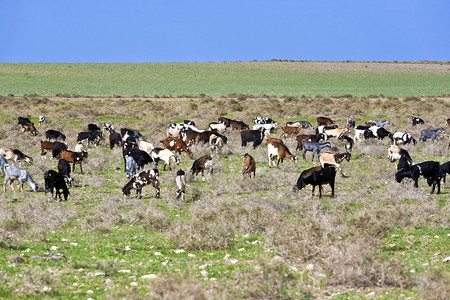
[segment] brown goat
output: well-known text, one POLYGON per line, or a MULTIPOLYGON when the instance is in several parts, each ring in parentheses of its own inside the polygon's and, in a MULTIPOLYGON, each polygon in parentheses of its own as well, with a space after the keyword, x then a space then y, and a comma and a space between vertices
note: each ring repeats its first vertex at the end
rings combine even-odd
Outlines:
POLYGON ((270 166, 271 168, 271 162, 273 162, 274 167, 275 165, 275 158, 277 159, 277 163, 276 166, 286 158, 291 160, 295 162, 297 161, 297 157, 296 156, 291 154, 289 150, 285 145, 281 143, 274 142, 267 145, 268 149, 269 168, 270 166))
POLYGON ((303 150, 302 141, 305 140, 313 142, 318 142, 319 140, 319 139, 316 135, 312 135, 312 134, 310 135, 299 135, 296 137, 297 145, 296 150, 300 149, 298 150, 302 151, 303 150))
POLYGON ((282 127, 282 133, 280 134, 280 138, 282 137, 286 138, 288 134, 289 135, 292 135, 290 136, 296 135, 301 131, 302 127, 295 127, 289 126, 286 126, 282 127))
POLYGON ((255 160, 252 156, 247 153, 244 156, 244 162, 242 172, 244 179, 247 175, 250 179, 251 178, 251 174, 253 171, 253 177, 255 177, 256 169, 256 164, 255 160))
POLYGON ((327 126, 335 124, 334 121, 329 118, 325 117, 319 117, 318 116, 317 121, 318 126, 324 125, 327 126))
POLYGON ((271 143, 277 142, 278 143, 283 144, 285 143, 281 140, 283 139, 275 138, 268 138, 266 141, 266 145, 270 144, 271 143))
POLYGON ((83 175, 82 164, 82 160, 83 162, 84 158, 87 158, 87 151, 84 151, 80 153, 67 150, 63 150, 61 153, 61 158, 73 164, 73 168, 72 169, 75 173, 75 164, 80 164, 81 175, 82 173, 83 175))
POLYGON ((191 151, 183 140, 176 138, 170 138, 170 137, 160 142, 163 144, 163 147, 181 155, 181 152, 185 152, 191 159, 193 159, 193 155, 191 151))
POLYGON ((210 156, 212 155, 206 155, 194 161, 193 165, 191 169, 193 175, 197 175, 201 172, 203 181, 205 181, 204 172, 205 169, 208 168, 210 169, 210 174, 214 173, 213 172, 213 158, 210 156))

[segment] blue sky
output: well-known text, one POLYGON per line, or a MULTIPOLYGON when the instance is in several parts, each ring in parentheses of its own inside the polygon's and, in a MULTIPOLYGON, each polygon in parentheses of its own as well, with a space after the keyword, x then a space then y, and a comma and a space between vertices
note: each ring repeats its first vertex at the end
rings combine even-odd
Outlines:
POLYGON ((290 0, 214 1, 135 0, 123 1, 84 0, 70 1, 60 0, 48 1, 0 0, 0 62, 180 62, 243 61, 280 59, 337 61, 346 60, 391 61, 450 60, 450 1, 446 0, 370 0, 341 1, 337 0, 311 1, 290 0))

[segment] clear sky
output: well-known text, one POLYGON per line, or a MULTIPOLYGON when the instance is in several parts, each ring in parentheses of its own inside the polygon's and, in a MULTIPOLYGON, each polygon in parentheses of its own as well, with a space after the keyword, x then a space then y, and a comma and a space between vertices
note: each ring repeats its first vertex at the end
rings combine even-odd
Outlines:
POLYGON ((0 62, 184 62, 241 61, 282 59, 338 61, 343 60, 393 61, 450 60, 450 0, 355 0, 351 1, 323 0, 302 1, 298 0, 225 0, 219 1, 189 0, 120 0, 39 0, 0 0, 0 62))

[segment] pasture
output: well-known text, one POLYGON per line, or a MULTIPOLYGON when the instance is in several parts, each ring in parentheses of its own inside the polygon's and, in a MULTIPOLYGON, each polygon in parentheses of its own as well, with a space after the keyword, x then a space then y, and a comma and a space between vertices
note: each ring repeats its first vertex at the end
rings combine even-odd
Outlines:
POLYGON ((448 62, 434 63, 392 63, 370 62, 283 62, 279 61, 261 62, 174 63, 116 64, 0 64, 0 95, 26 95, 49 96, 61 95, 66 97, 93 96, 149 97, 153 96, 164 97, 197 97, 201 95, 216 97, 225 97, 231 94, 238 94, 259 97, 266 95, 277 97, 293 96, 298 97, 303 95, 310 97, 321 95, 323 97, 350 95, 357 97, 379 96, 381 94, 387 97, 428 96, 450 95, 450 78, 448 62))
MULTIPOLYGON (((239 133, 227 131, 228 143, 216 156, 213 176, 207 173, 205 183, 189 174, 193 160, 181 153, 181 164, 163 172, 160 164, 161 198, 156 199, 153 187, 144 186, 142 199, 122 197, 121 189, 127 183, 120 149, 110 149, 106 141, 88 149, 89 157, 83 165, 85 174, 71 173, 75 180, 67 202, 56 202, 43 189, 43 173, 56 168, 57 160, 41 160, 39 143, 47 129, 61 130, 66 136, 69 149, 75 148, 77 132, 85 131, 88 123, 110 122, 115 128, 128 127, 139 130, 147 141, 160 147, 169 124, 185 119, 194 120, 199 129, 206 129, 209 123, 223 116, 251 124, 255 116, 266 116, 275 119, 280 126, 289 121, 304 119, 315 125, 316 116, 329 116, 342 127, 350 116, 359 124, 372 119, 389 119, 388 131, 409 131, 417 140, 421 130, 443 127, 450 104, 444 99, 421 99, 412 97, 396 100, 357 98, 312 98, 215 99, 208 97, 200 99, 100 99, 89 101, 75 98, 55 100, 38 97, 18 97, 2 96, 0 100, 0 146, 20 149, 34 158, 34 165, 24 167, 41 186, 35 194, 26 183, 24 193, 2 192, 0 198, 0 296, 4 298, 162 298, 169 299, 192 298, 198 299, 213 298, 375 298, 444 299, 449 293, 449 264, 444 260, 450 256, 449 203, 449 183, 442 185, 441 195, 431 195, 425 180, 421 179, 417 190, 409 179, 400 184, 394 180, 397 165, 387 160, 390 139, 356 142, 350 161, 341 164, 346 177, 336 176, 336 198, 330 198, 330 188, 325 186, 325 197, 311 196, 311 185, 296 193, 293 188, 301 171, 317 165, 318 161, 311 162, 311 152, 304 163, 293 138, 283 139, 292 153, 299 156, 299 162, 286 161, 277 168, 269 168, 265 143, 254 150, 251 146, 241 147, 239 133), (187 193, 185 201, 175 199, 175 178, 178 168, 187 172, 187 193), (256 178, 244 179, 241 173, 244 153, 250 153, 256 160, 256 178), (29 117, 40 133, 36 136, 20 132, 17 116, 29 117), (411 126, 411 115, 425 119, 425 125, 411 126), (49 123, 38 126, 38 115, 44 115, 49 123), (23 262, 13 262, 19 256, 23 262)), ((443 134, 436 141, 405 146, 415 162, 434 160, 442 163, 449 160, 448 135, 443 134)), ((208 146, 192 146, 195 159, 211 152, 208 146)), ((345 151, 342 142, 334 138, 328 151, 345 151)), ((281 129, 271 135, 278 138, 281 129)))

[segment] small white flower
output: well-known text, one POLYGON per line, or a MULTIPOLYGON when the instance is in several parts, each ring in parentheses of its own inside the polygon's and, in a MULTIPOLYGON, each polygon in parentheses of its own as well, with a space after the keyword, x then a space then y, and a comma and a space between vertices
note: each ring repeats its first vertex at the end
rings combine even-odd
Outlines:
POLYGON ((174 251, 174 252, 178 254, 181 253, 186 252, 182 249, 178 249, 174 251))
POLYGON ((75 247, 78 246, 78 243, 70 243, 70 245, 75 246, 75 247))
POLYGON ((136 286, 139 284, 136 282, 131 282, 130 285, 132 286, 136 286))
POLYGON ((159 252, 154 252, 154 255, 159 256, 163 254, 159 252))
POLYGON ((195 257, 195 255, 190 253, 189 252, 188 257, 195 257))
POLYGON ((58 247, 57 246, 53 246, 49 249, 54 251, 58 249, 58 247))

